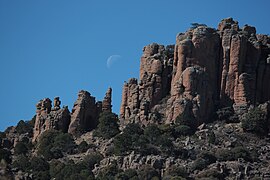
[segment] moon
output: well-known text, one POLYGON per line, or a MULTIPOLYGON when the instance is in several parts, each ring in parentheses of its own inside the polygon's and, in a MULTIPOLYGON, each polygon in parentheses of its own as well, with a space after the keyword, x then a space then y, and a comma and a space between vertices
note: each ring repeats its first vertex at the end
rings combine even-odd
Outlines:
POLYGON ((113 64, 121 59, 121 56, 119 55, 111 55, 107 60, 107 68, 110 69, 113 65, 113 64))

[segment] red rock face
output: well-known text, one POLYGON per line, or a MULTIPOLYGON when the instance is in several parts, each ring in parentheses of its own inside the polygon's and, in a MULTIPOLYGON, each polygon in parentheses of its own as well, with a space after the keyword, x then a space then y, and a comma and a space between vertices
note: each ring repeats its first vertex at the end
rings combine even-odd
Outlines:
POLYGON ((165 47, 154 43, 147 46, 143 48, 143 54, 141 58, 140 75, 140 82, 138 83, 136 79, 130 79, 129 82, 124 84, 122 96, 122 103, 120 111, 120 118, 125 119, 129 119, 133 122, 141 122, 146 125, 149 123, 149 117, 150 109, 154 107, 163 98, 169 93, 170 89, 171 76, 172 68, 173 50, 174 46, 169 46, 165 47))
POLYGON ((199 25, 196 29, 190 30, 184 34, 179 34, 177 37, 177 42, 175 47, 173 76, 171 84, 171 97, 168 101, 168 106, 166 114, 168 123, 174 120, 177 116, 185 111, 193 112, 193 116, 197 118, 198 122, 202 122, 209 117, 211 111, 213 111, 213 107, 218 98, 219 86, 218 88, 219 77, 218 73, 219 69, 219 52, 220 46, 219 42, 220 40, 217 32, 213 29, 199 25), (188 107, 185 102, 191 102, 190 110, 184 110, 188 107))
POLYGON ((97 127, 99 115, 102 112, 106 112, 104 111, 111 112, 112 110, 111 100, 112 94, 112 90, 110 87, 107 91, 105 96, 103 102, 96 102, 94 97, 88 92, 83 90, 79 92, 78 97, 78 98, 74 104, 71 114, 71 122, 69 126, 68 132, 73 135, 77 136, 83 134, 81 133, 87 132, 92 130, 97 127))
POLYGON ((102 111, 105 112, 105 111, 108 112, 112 112, 112 88, 109 88, 106 93, 106 94, 102 103, 102 111))
POLYGON ((99 111, 94 97, 92 97, 90 93, 86 91, 82 90, 78 93, 78 98, 74 104, 71 114, 71 122, 69 126, 68 132, 73 135, 79 135, 85 132, 89 131, 93 129, 97 126, 98 120, 98 113, 99 111))
POLYGON ((40 101, 39 102, 36 106, 37 107, 36 114, 36 119, 34 128, 33 141, 33 142, 37 140, 43 132, 44 132, 51 129, 59 130, 63 132, 68 132, 68 128, 70 123, 70 113, 67 107, 65 107, 61 109, 60 106, 60 101, 58 96, 54 101, 54 107, 53 109, 51 105, 52 101, 48 98, 46 98, 40 101))
POLYGON ((230 18, 222 20, 219 24, 217 30, 204 26, 199 26, 177 35, 175 48, 173 52, 172 46, 166 49, 163 45, 152 44, 145 47, 141 60, 140 71, 140 81, 139 83, 134 79, 124 85, 123 92, 120 116, 122 120, 139 121, 147 125, 154 111, 163 107, 162 111, 165 122, 170 123, 181 113, 189 113, 197 119, 198 124, 206 121, 210 119, 212 114, 217 107, 224 107, 233 105, 235 109, 245 107, 257 103, 263 103, 270 99, 270 40, 269 36, 263 35, 256 35, 256 28, 246 25, 240 30, 238 22, 230 18))
POLYGON ((71 114, 65 105, 62 109, 60 108, 61 102, 58 96, 53 101, 54 106, 52 109, 52 101, 48 98, 44 98, 46 99, 40 101, 36 106, 37 107, 36 114, 36 118, 34 130, 33 141, 37 141, 41 134, 46 131, 51 129, 58 130, 66 133, 68 132, 75 136, 80 135, 85 132, 90 131, 96 127, 98 123, 98 118, 100 113, 106 111, 112 112, 111 111, 112 104, 111 106, 112 89, 109 88, 104 98, 103 102, 96 102, 94 96, 93 98, 89 92, 83 90, 78 93, 78 98, 74 104, 71 114))

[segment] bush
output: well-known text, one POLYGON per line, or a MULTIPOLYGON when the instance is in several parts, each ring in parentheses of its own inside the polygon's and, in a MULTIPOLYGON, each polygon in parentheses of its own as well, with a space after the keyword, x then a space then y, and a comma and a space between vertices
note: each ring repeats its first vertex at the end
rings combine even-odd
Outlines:
POLYGON ((59 158, 63 157, 63 154, 61 153, 66 153, 71 154, 76 146, 76 145, 71 135, 66 133, 59 132, 59 131, 50 130, 43 133, 38 143, 38 154, 43 156, 46 160, 49 160, 55 158, 59 158))
POLYGON ((132 150, 139 150, 140 148, 138 147, 143 146, 147 143, 148 143, 146 138, 143 138, 143 131, 140 126, 141 125, 137 124, 131 123, 132 124, 128 124, 125 129, 124 129, 122 134, 117 135, 114 139, 113 144, 114 142, 114 150, 117 155, 119 155, 127 153, 132 150))
POLYGON ((11 152, 9 150, 5 149, 0 149, 0 162, 2 159, 5 160, 8 164, 11 163, 11 152))
POLYGON ((82 141, 78 146, 78 149, 79 153, 83 153, 87 151, 89 148, 90 147, 86 141, 82 141))
POLYGON ((174 131, 174 137, 177 138, 177 137, 191 135, 193 132, 191 128, 189 127, 191 126, 183 125, 177 125, 179 126, 175 126, 174 131))
POLYGON ((0 131, 0 139, 6 138, 6 134, 5 133, 0 131))
POLYGON ((113 163, 107 166, 103 169, 100 172, 96 178, 98 180, 114 180, 116 175, 119 173, 120 173, 120 172, 117 166, 116 162, 111 162, 113 163))
POLYGON ((191 23, 191 29, 195 29, 200 26, 208 27, 207 26, 206 24, 195 23, 191 23))
POLYGON ((55 160, 52 160, 50 164, 50 170, 49 170, 51 178, 59 179, 72 180, 89 180, 94 178, 92 171, 86 166, 82 163, 76 164, 72 161, 66 162, 68 163, 63 163, 59 161, 55 160))
POLYGON ((191 167, 192 171, 197 170, 202 170, 208 166, 208 162, 205 160, 201 158, 196 159, 194 162, 193 162, 191 167))
POLYGON ((132 180, 130 179, 135 180, 139 180, 139 178, 136 170, 132 169, 127 169, 126 171, 119 173, 115 176, 115 179, 118 180, 132 180))
POLYGON ((120 132, 118 122, 117 124, 118 119, 116 114, 109 112, 103 112, 102 114, 101 112, 99 119, 99 123, 96 130, 94 131, 94 135, 97 136, 102 137, 106 139, 109 139, 113 137, 119 133, 120 132))
POLYGON ((208 169, 210 170, 206 170, 197 175, 197 178, 200 179, 209 179, 213 180, 218 179, 216 180, 223 179, 224 179, 223 175, 218 171, 214 169, 208 169))
POLYGON ((196 123, 196 119, 195 118, 192 114, 186 113, 181 113, 183 114, 178 115, 175 120, 176 125, 183 125, 188 126, 193 130, 195 130, 197 125, 196 123))
POLYGON ((18 156, 17 156, 16 160, 12 163, 12 167, 15 168, 17 168, 25 172, 29 170, 30 166, 30 162, 28 157, 24 155, 20 155, 18 156))
POLYGON ((28 149, 26 144, 22 142, 18 142, 15 146, 14 148, 14 152, 16 155, 25 154, 28 152, 28 149))
POLYGON ((140 179, 146 179, 148 180, 153 179, 159 179, 157 180, 161 179, 160 176, 159 172, 154 169, 154 168, 149 165, 145 165, 141 167, 138 171, 139 180, 140 179))
POLYGON ((156 144, 161 135, 162 135, 161 131, 156 124, 152 124, 148 126, 147 126, 144 131, 144 134, 150 142, 151 143, 156 144))
POLYGON ((260 109, 259 108, 255 108, 251 110, 246 114, 244 116, 242 119, 242 127, 244 131, 254 133, 260 135, 266 135, 268 132, 267 118, 265 113, 260 109))
POLYGON ((30 161, 31 165, 30 163, 30 169, 34 171, 44 171, 49 170, 49 166, 48 162, 44 159, 40 157, 33 157, 30 161))
POLYGON ((256 154, 253 154, 248 151, 245 147, 239 146, 230 150, 220 149, 216 152, 216 156, 219 161, 233 161, 238 159, 241 158, 247 161, 256 161, 256 154))
POLYGON ((177 165, 175 165, 170 167, 166 170, 165 175, 166 176, 176 177, 180 177, 187 178, 188 176, 188 174, 185 168, 176 166, 177 165))
POLYGON ((83 163, 86 167, 87 167, 92 170, 94 167, 94 165, 99 163, 103 158, 103 156, 101 154, 97 153, 92 153, 90 154, 85 157, 84 156, 83 163))
POLYGON ((208 143, 212 144, 216 144, 216 136, 214 132, 212 131, 211 130, 208 136, 208 143))
POLYGON ((216 162, 217 159, 215 155, 209 152, 203 152, 199 154, 198 157, 204 160, 205 160, 206 164, 209 165, 216 162))

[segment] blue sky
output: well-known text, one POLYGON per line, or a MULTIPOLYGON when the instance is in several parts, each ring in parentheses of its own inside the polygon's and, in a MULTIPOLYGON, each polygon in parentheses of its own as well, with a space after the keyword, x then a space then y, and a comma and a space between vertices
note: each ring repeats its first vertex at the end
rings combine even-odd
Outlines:
POLYGON ((166 1, 156 0, 138 0, 134 1, 118 0, 111 1, 99 0, 17 0, 0 0, 0 79, 1 83, 0 90, 0 130, 4 130, 7 126, 14 125, 20 120, 30 120, 35 114, 35 104, 41 99, 48 97, 52 99, 59 95, 63 105, 68 105, 70 110, 77 97, 78 91, 82 89, 87 90, 98 100, 102 100, 108 87, 113 87, 113 110, 118 114, 121 100, 122 83, 130 78, 139 76, 139 64, 143 46, 155 42, 162 44, 174 44, 177 32, 184 32, 192 22, 203 23, 215 28, 222 18, 232 17, 239 21, 240 26, 247 24, 257 26, 257 33, 269 34, 270 30, 269 10, 270 0, 263 0, 253 1, 249 0, 203 1, 198 0, 190 1, 170 0, 166 1), (113 55, 117 55, 117 59, 107 68, 107 59, 113 55))

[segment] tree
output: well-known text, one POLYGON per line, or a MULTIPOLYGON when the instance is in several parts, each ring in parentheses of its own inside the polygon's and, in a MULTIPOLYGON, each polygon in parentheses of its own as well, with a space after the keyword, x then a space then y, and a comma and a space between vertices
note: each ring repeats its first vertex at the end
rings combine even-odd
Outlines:
POLYGON ((15 145, 14 149, 14 153, 18 155, 21 154, 26 154, 28 151, 27 145, 26 144, 22 142, 19 142, 15 145))
POLYGON ((8 163, 11 163, 11 152, 9 150, 5 149, 0 149, 0 161, 3 159, 4 160, 8 163))
POLYGON ((141 136, 142 136, 144 132, 140 125, 136 123, 131 123, 127 125, 123 131, 123 133, 117 135, 114 139, 114 145, 115 153, 118 154, 122 154, 127 153, 132 150, 137 150, 142 148, 138 148, 145 142, 145 139, 142 139, 141 136))
POLYGON ((38 154, 43 156, 46 160, 50 160, 54 158, 61 158, 63 155, 63 153, 71 154, 75 148, 76 146, 74 140, 71 135, 67 133, 63 133, 58 131, 53 130, 49 130, 49 131, 44 132, 40 138, 40 139, 37 146, 38 148, 38 154))
POLYGON ((242 119, 241 124, 242 122, 242 127, 244 131, 254 133, 260 135, 266 135, 268 132, 267 118, 266 113, 265 113, 258 107, 251 110, 246 114, 244 116, 242 119))
POLYGON ((191 29, 195 29, 200 26, 208 27, 207 26, 206 24, 195 23, 191 23, 191 29))
POLYGON ((103 112, 102 114, 101 112, 99 119, 99 123, 96 130, 95 129, 94 135, 102 137, 106 139, 109 139, 113 137, 119 133, 120 132, 118 122, 117 124, 118 119, 116 114, 109 112, 103 112))
POLYGON ((78 149, 79 153, 83 153, 87 151, 89 148, 89 146, 87 142, 86 141, 82 141, 78 146, 78 149))
POLYGON ((21 155, 17 156, 16 160, 14 160, 13 164, 12 162, 12 167, 17 168, 25 172, 29 170, 30 166, 31 165, 28 157, 24 155, 21 155))
POLYGON ((161 130, 159 128, 156 124, 152 124, 148 126, 147 126, 144 131, 144 134, 150 142, 156 144, 158 139, 159 139, 162 134, 161 130))

